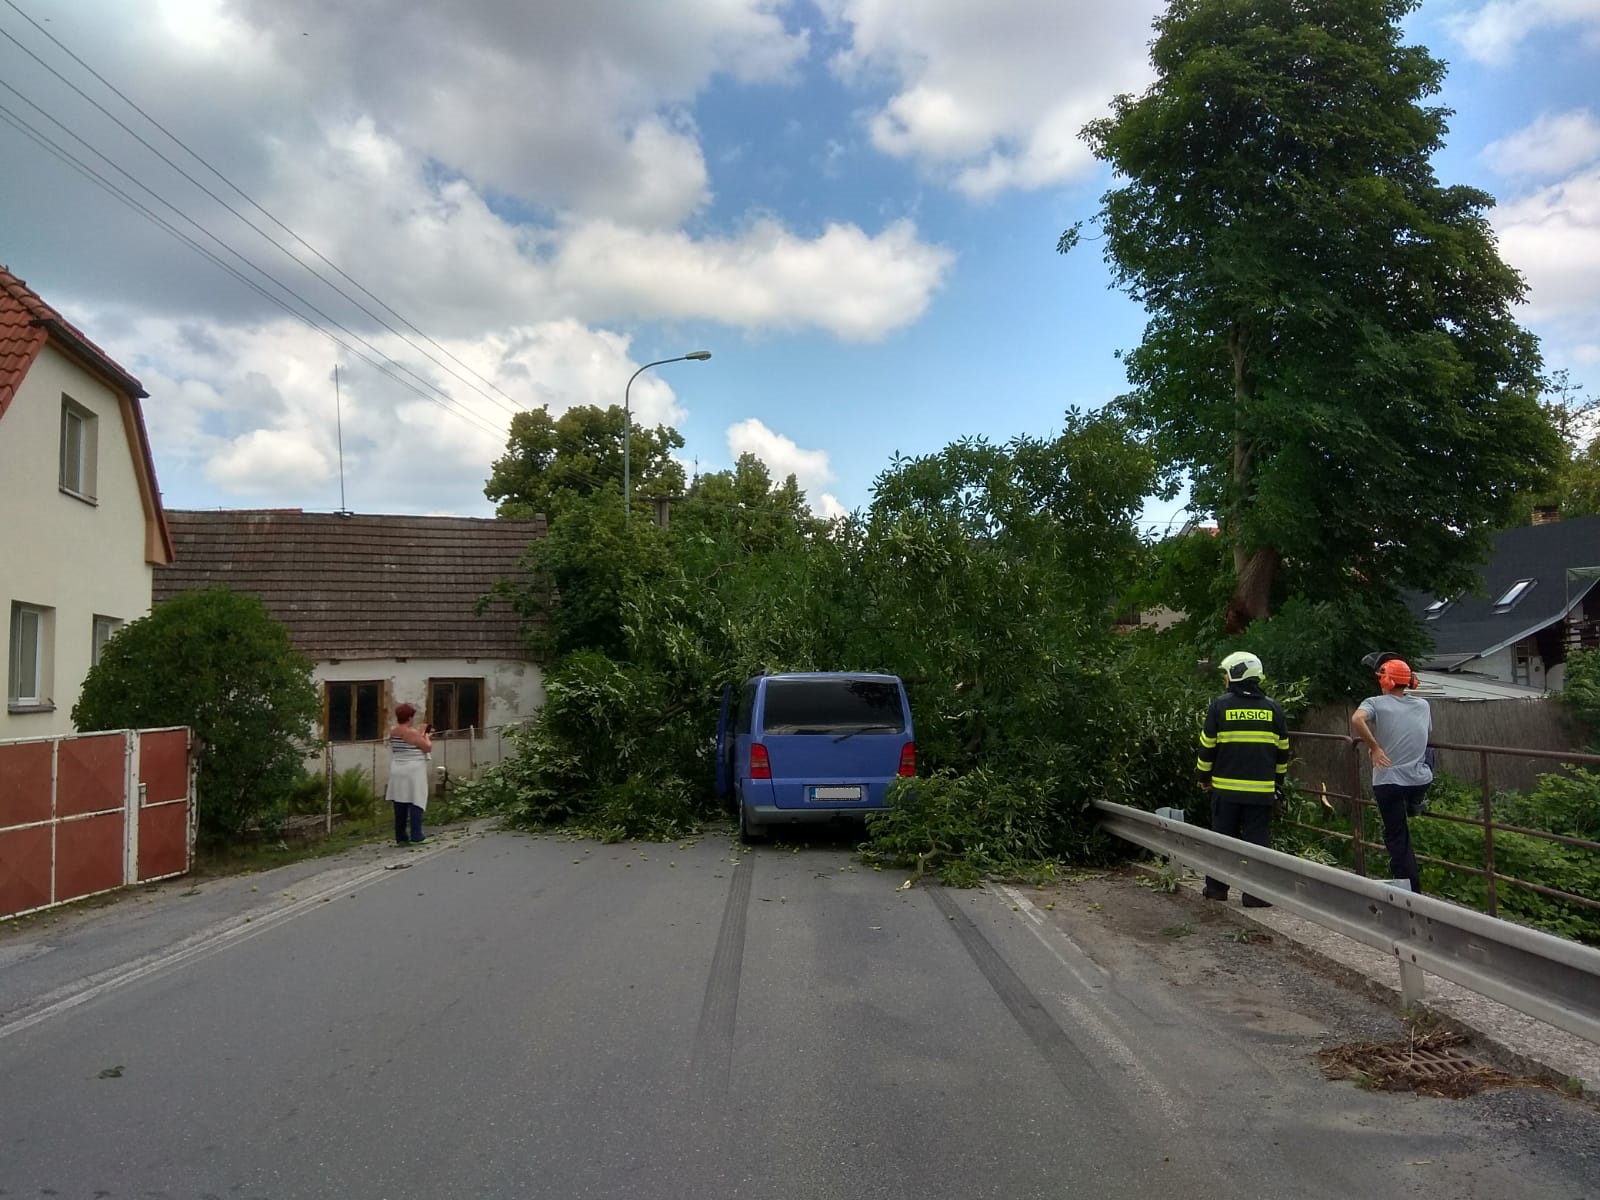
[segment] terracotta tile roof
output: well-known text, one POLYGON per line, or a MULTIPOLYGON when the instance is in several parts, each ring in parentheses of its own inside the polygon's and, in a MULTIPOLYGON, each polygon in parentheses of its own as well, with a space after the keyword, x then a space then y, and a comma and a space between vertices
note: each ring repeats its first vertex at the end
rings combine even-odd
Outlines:
POLYGON ((514 520, 386 515, 342 515, 283 510, 174 511, 167 512, 178 561, 155 570, 153 594, 156 603, 188 590, 219 585, 258 596, 271 614, 287 626, 294 646, 314 660, 392 658, 529 658, 518 619, 504 600, 497 600, 479 617, 474 605, 500 578, 519 576, 518 563, 529 544, 546 533, 544 519, 514 520))
POLYGON ((0 416, 4 412, 39 351, 52 336, 64 343, 64 347, 108 379, 109 383, 136 400, 148 396, 141 384, 80 331, 46 303, 19 278, 0 265, 0 416))

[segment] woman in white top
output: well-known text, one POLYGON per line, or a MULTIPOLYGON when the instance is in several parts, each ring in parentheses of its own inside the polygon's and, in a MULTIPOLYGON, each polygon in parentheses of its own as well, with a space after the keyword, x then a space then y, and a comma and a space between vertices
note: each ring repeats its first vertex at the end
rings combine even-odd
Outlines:
POLYGON ((426 842, 422 827, 423 814, 427 805, 429 786, 427 757, 432 748, 431 725, 424 724, 420 730, 411 724, 417 710, 411 703, 402 703, 395 708, 396 723, 389 734, 391 757, 386 794, 394 809, 396 843, 403 845, 426 842))

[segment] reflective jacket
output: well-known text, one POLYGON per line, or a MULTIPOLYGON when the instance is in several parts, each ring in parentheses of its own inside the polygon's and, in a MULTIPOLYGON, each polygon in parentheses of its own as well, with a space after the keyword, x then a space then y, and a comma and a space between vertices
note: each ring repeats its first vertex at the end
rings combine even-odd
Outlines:
POLYGON ((1277 784, 1286 778, 1290 750, 1286 722, 1281 708, 1261 690, 1253 679, 1230 685, 1229 691, 1213 700, 1208 707, 1200 736, 1197 769, 1199 781, 1210 786, 1218 796, 1240 803, 1272 804, 1277 784))

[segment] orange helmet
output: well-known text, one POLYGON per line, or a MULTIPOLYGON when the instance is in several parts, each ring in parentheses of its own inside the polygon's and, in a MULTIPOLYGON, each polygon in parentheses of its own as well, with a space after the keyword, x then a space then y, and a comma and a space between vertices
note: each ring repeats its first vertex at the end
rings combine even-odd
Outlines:
POLYGON ((1419 682, 1413 671, 1405 661, 1397 658, 1392 658, 1382 664, 1376 673, 1380 684, 1398 688, 1416 688, 1419 682))

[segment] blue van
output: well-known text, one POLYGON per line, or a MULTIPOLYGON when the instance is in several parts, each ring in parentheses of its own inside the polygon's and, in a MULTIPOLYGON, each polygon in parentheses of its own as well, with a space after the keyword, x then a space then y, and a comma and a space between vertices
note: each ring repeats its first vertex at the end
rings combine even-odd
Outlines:
POLYGON ((731 687, 724 693, 716 746, 717 795, 733 797, 741 836, 750 841, 765 836, 772 825, 824 822, 887 808, 887 788, 895 778, 915 775, 915 749, 910 709, 901 679, 887 674, 834 672, 771 674, 750 679, 734 697, 731 687))

